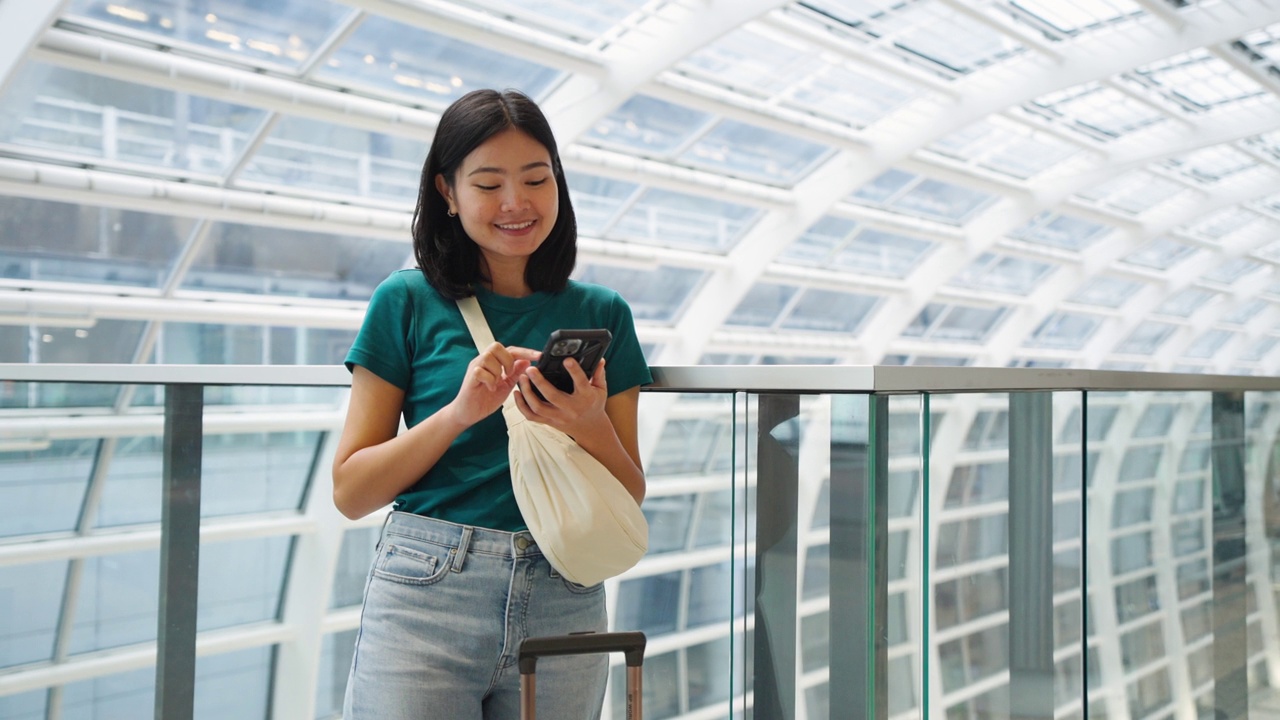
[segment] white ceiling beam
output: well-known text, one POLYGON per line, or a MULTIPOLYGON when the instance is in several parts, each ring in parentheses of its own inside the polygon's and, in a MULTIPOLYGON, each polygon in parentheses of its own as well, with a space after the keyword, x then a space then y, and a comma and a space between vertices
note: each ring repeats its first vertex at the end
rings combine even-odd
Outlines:
POLYGON ((9 0, 0 3, 0 24, 6 42, 0 43, 0 96, 7 96, 6 92, 16 72, 23 64, 43 33, 51 26, 70 0, 9 0))

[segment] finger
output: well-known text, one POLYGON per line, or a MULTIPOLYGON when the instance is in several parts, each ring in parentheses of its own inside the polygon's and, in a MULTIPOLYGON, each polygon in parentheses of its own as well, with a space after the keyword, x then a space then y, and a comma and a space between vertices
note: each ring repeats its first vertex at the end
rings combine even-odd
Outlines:
POLYGON ((512 356, 518 360, 526 360, 531 364, 537 362, 540 358, 542 353, 540 351, 517 346, 510 346, 505 348, 512 356))
POLYGON ((518 385, 520 389, 521 398, 531 415, 537 415, 540 411, 546 407, 548 403, 535 392, 530 376, 527 375, 519 380, 518 385))
POLYGON ((484 350, 481 357, 488 356, 496 360, 504 371, 510 371, 514 365, 515 359, 510 351, 500 343, 494 342, 484 350))
POLYGON ((591 379, 591 385, 598 388, 607 388, 607 384, 605 370, 605 359, 601 358, 598 363, 595 371, 591 379))
POLYGON ((586 386, 590 384, 590 380, 586 375, 584 371, 577 361, 573 358, 565 358, 564 366, 573 381, 575 389, 586 386))
POLYGON ((555 404, 555 399, 561 392, 553 383, 546 378, 536 366, 530 366, 524 376, 541 394, 541 398, 531 392, 532 397, 530 399, 531 404, 536 410, 545 405, 555 404))

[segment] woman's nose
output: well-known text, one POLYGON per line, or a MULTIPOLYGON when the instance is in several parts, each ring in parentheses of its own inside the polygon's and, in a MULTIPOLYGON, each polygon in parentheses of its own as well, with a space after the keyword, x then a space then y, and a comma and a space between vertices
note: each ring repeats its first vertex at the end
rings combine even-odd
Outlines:
POLYGON ((517 185, 510 188, 503 196, 503 210, 516 210, 521 209, 527 205, 528 199, 527 195, 522 188, 517 185))

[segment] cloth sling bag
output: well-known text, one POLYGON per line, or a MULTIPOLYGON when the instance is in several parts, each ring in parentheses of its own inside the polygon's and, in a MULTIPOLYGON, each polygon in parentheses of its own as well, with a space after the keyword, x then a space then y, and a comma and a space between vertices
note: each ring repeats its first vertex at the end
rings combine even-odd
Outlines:
MULTIPOLYGON (((510 469, 515 499, 528 528, 546 558, 561 575, 580 585, 593 585, 632 568, 647 552, 648 523, 635 500, 607 469, 566 434, 547 425, 530 421, 518 409, 512 391, 501 408, 508 429, 510 469)), ((476 297, 468 297, 457 301, 478 350, 482 352, 495 341, 476 297)))

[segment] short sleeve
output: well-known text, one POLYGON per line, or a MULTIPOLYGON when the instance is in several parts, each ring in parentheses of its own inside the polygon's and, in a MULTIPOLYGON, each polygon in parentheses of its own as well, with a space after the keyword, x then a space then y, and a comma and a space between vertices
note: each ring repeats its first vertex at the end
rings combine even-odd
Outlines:
POLYGON ((375 290, 369 302, 361 328, 345 360, 346 367, 353 372, 356 365, 364 367, 388 382, 406 391, 409 387, 411 366, 410 335, 413 323, 413 311, 408 286, 397 272, 384 280, 375 290))
POLYGON ((635 387, 652 383, 652 377, 637 336, 632 312, 629 306, 621 296, 615 294, 610 306, 611 329, 612 340, 605 356, 607 361, 606 372, 610 395, 635 387))

